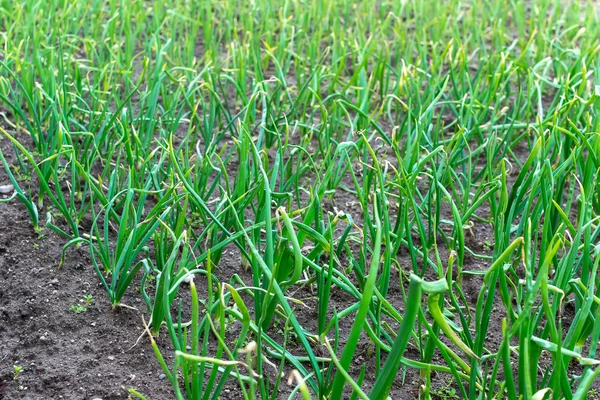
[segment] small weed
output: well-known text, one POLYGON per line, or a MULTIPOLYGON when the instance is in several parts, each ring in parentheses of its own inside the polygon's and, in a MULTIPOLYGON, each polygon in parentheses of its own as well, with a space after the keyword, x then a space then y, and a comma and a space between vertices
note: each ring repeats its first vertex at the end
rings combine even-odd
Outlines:
POLYGON ((432 394, 435 398, 446 399, 455 399, 459 398, 455 389, 450 387, 444 387, 438 389, 432 390, 432 394))
POLYGON ((71 305, 71 311, 75 312, 76 313, 82 313, 86 312, 88 307, 94 302, 93 296, 91 294, 87 294, 78 304, 74 305, 71 305))
POLYGON ((22 371, 23 371, 23 367, 15 364, 13 367, 14 371, 13 372, 13 380, 18 381, 19 376, 22 371))

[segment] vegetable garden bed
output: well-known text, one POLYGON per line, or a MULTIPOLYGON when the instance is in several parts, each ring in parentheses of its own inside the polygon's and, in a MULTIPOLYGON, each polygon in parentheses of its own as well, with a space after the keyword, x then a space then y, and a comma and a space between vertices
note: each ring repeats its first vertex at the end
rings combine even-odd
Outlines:
POLYGON ((63 399, 371 398, 571 399, 596 398, 600 363, 596 353, 600 336, 598 274, 600 132, 599 11, 594 2, 470 0, 428 1, 255 1, 251 2, 53 1, 41 3, 24 0, 0 3, 1 41, 0 77, 0 398, 63 399))

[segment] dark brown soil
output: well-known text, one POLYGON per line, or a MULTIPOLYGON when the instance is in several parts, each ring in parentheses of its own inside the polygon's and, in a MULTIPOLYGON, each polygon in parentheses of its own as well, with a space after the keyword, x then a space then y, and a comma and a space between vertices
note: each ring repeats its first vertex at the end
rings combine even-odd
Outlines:
MULTIPOLYGON (((112 312, 110 303, 91 266, 86 248, 69 251, 66 263, 61 270, 57 269, 60 258, 63 241, 52 234, 41 238, 33 231, 28 214, 18 202, 0 204, 0 399, 128 399, 128 388, 134 388, 151 399, 173 399, 174 395, 167 381, 160 379, 162 371, 147 341, 143 340, 134 348, 130 349, 142 332, 141 313, 124 307, 112 312), (83 297, 91 294, 94 300, 84 313, 72 311, 71 306, 83 303, 83 297), (22 367, 22 372, 14 379, 15 366, 22 367)), ((130 305, 144 309, 141 302, 132 297, 130 305)))

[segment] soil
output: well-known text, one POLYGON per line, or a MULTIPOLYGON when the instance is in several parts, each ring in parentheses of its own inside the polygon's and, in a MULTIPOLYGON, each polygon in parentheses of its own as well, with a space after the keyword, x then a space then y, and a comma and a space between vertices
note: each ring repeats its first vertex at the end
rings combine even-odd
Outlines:
MULTIPOLYGON (((20 203, 0 203, 0 399, 126 399, 131 387, 153 399, 174 399, 169 383, 161 379, 162 370, 147 341, 141 341, 135 348, 131 348, 142 332, 141 316, 139 311, 123 308, 112 311, 110 303, 91 266, 87 249, 82 248, 68 252, 65 266, 57 269, 64 241, 52 234, 41 238, 33 231, 28 215, 20 203), (92 294, 93 300, 86 311, 76 312, 70 307, 84 304, 83 297, 92 294), (14 378, 15 366, 22 367, 22 371, 14 378)), ((130 305, 142 308, 142 303, 130 297, 130 305)))

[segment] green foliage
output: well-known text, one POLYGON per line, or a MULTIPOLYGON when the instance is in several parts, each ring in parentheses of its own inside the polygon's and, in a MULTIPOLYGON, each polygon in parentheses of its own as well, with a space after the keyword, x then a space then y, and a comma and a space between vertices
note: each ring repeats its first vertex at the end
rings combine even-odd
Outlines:
POLYGON ((165 375, 178 399, 221 399, 225 387, 235 384, 243 398, 277 399, 287 379, 302 398, 387 398, 409 373, 418 378, 421 398, 524 398, 584 399, 600 372, 596 348, 600 339, 599 258, 600 73, 598 12, 593 2, 479 0, 459 1, 271 1, 46 1, 0 1, 2 59, 0 67, 1 138, 0 160, 14 191, 6 201, 17 199, 26 207, 34 228, 42 230, 38 214, 46 215, 45 228, 66 239, 60 266, 72 245, 89 248, 93 267, 114 308, 138 287, 149 317, 147 333, 165 375), (370 367, 351 368, 361 347, 368 349, 370 367), (170 340, 174 357, 164 357, 156 340, 170 340))

